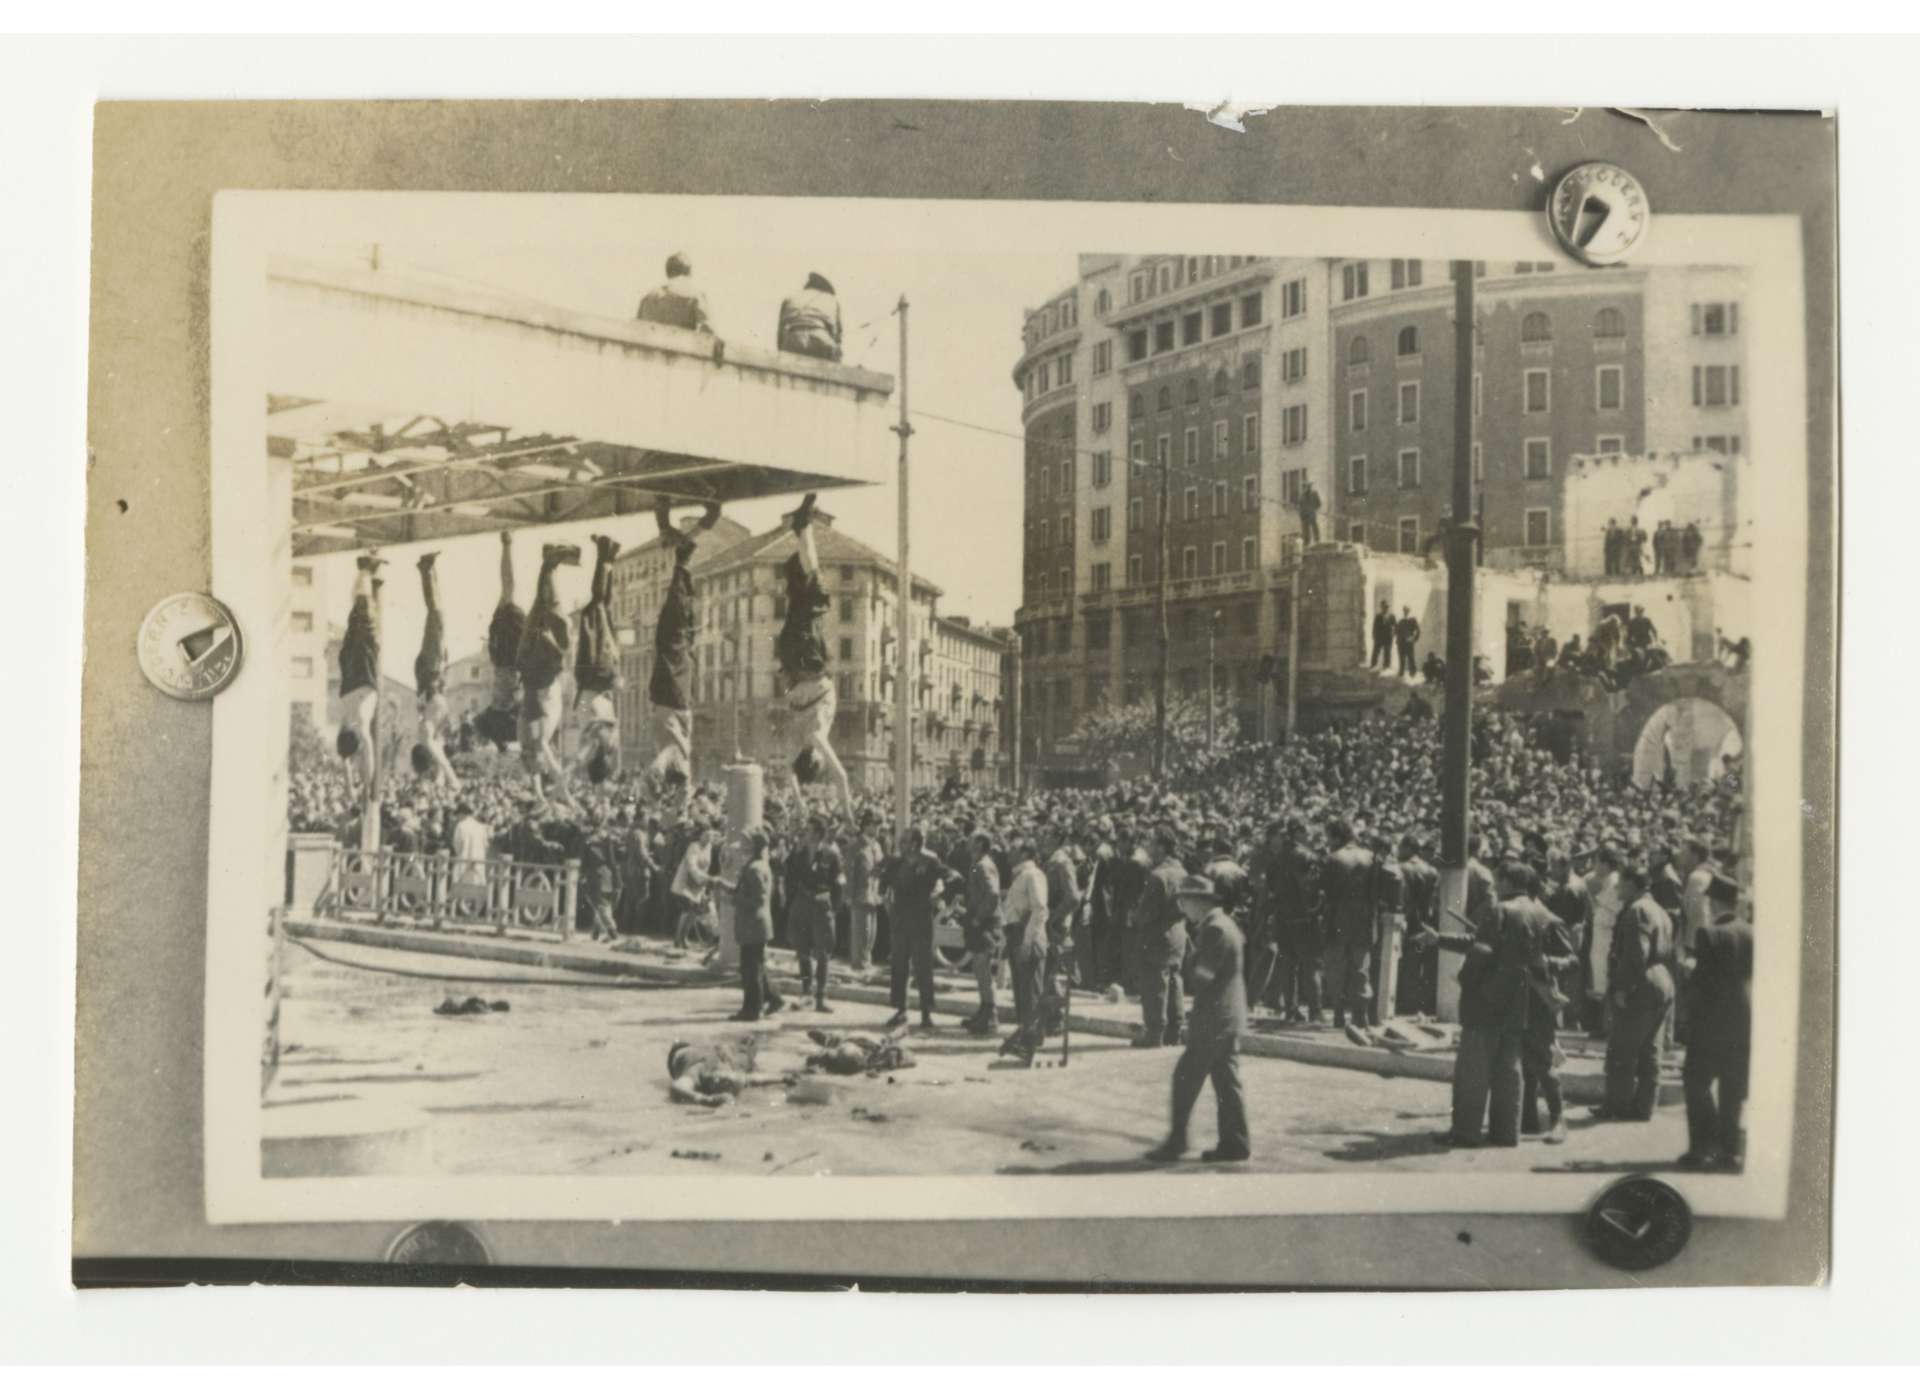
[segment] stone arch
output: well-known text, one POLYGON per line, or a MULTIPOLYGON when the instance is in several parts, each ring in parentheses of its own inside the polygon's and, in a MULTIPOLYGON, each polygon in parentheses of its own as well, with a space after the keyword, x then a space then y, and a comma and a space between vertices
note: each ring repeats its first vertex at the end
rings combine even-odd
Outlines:
POLYGON ((1615 698, 1618 708, 1614 727, 1617 758, 1638 783, 1650 769, 1654 747, 1675 730, 1686 752, 1677 763, 1683 775, 1698 781, 1732 752, 1742 752, 1750 734, 1748 675, 1713 664, 1698 663, 1669 667, 1638 679, 1615 698))

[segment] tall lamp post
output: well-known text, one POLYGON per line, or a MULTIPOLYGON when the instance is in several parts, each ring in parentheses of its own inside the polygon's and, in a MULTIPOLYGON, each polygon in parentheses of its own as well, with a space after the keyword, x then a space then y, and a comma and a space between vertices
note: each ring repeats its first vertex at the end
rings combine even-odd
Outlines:
POLYGON ((1159 780, 1164 774, 1167 739, 1170 634, 1169 629, 1167 581, 1169 568, 1170 484, 1170 456, 1163 456, 1159 464, 1159 528, 1156 588, 1158 623, 1158 665, 1155 699, 1155 738, 1153 755, 1154 777, 1159 780))
MULTIPOLYGON (((1474 517, 1471 473, 1472 395, 1475 341, 1474 262, 1459 261, 1452 264, 1455 295, 1454 324, 1455 375, 1451 511, 1446 537, 1447 611, 1446 707, 1443 731, 1441 814, 1441 907, 1464 919, 1466 912, 1469 852, 1470 736, 1474 646, 1474 569, 1479 532, 1474 517)), ((1457 985, 1443 964, 1439 981, 1443 993, 1457 985)))
POLYGON ((1216 743, 1216 709, 1217 703, 1215 669, 1215 652, 1217 627, 1221 614, 1217 608, 1208 613, 1207 642, 1208 669, 1206 740, 1210 755, 1216 743))

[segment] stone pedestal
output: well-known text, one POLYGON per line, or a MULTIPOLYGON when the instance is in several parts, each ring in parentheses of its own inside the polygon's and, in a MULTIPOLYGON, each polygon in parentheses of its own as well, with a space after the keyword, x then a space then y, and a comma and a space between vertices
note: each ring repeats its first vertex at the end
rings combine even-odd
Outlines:
POLYGON ((336 846, 335 838, 326 833, 292 833, 287 838, 286 904, 290 912, 298 914, 310 913, 329 876, 336 846))
MULTIPOLYGON (((764 772, 756 762, 731 763, 725 767, 727 834, 719 852, 720 877, 729 883, 735 882, 751 851, 744 833, 762 825, 764 814, 764 772)), ((718 921, 718 952, 715 965, 723 971, 738 968, 739 952, 734 934, 735 922, 732 896, 723 888, 716 892, 716 913, 718 921)))

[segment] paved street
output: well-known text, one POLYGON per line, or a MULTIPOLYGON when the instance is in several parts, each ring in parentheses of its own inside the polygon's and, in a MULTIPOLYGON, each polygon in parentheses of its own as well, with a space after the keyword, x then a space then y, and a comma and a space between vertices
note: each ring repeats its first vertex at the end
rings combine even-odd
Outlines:
MULTIPOLYGON (((673 1041, 738 1035, 744 1028, 725 1019, 739 1004, 733 988, 654 989, 477 982, 471 963, 330 944, 329 954, 456 978, 359 971, 289 949, 281 1067, 266 1097, 268 1131, 320 1105, 334 1123, 425 1123, 430 1170, 469 1173, 786 1173, 814 1175, 1089 1173, 1146 1169, 1137 1158, 1164 1133, 1173 1050, 1135 1051, 1116 1038, 1076 1040, 1071 1066, 1019 1070, 994 1059, 992 1043, 971 1037, 945 1017, 936 1033, 909 1038, 919 1064, 890 1076, 806 1079, 830 1087, 829 1102, 798 1103, 780 1086, 750 1090, 733 1106, 712 1111, 669 1103, 664 1062, 673 1041), (435 1016, 432 1009, 448 996, 507 1000, 510 1010, 469 1017, 435 1016)), ((1255 1160, 1240 1171, 1437 1170, 1610 1170, 1670 1162, 1684 1150, 1684 1119, 1669 1107, 1650 1125, 1582 1125, 1578 1109, 1568 1144, 1455 1152, 1430 1140, 1446 1125, 1447 1085, 1274 1059, 1245 1058, 1242 1067, 1254 1132, 1255 1160)), ((845 1002, 835 1014, 791 1013, 762 1026, 762 1070, 799 1069, 811 1048, 805 1029, 875 1030, 885 1009, 845 1002)), ((1210 1090, 1194 1119, 1196 1149, 1212 1142, 1210 1090)), ((1175 1171, 1216 1170, 1191 1161, 1175 1171)))

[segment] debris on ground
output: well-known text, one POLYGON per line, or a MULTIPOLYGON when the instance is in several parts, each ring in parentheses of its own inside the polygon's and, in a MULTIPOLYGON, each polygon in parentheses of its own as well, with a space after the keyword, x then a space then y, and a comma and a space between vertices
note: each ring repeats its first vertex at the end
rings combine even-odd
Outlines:
POLYGON ((487 1001, 477 996, 470 996, 459 1002, 450 996, 434 1009, 435 1015, 452 1016, 479 1015, 494 1012, 506 1012, 510 1010, 510 1003, 504 1000, 487 1001))
POLYGON ((671 1153, 672 1157, 677 1159, 701 1161, 719 1161, 722 1155, 716 1151, 680 1149, 674 1149, 671 1153))
POLYGON ((857 1106, 850 1110, 850 1116, 858 1120, 873 1123, 885 1123, 891 1121, 891 1117, 888 1113, 872 1111, 862 1106, 857 1106))
POLYGON ((1043 1144, 1030 1139, 1022 1141, 1019 1145, 1020 1150, 1038 1153, 1057 1151, 1057 1147, 1052 1144, 1043 1144))

